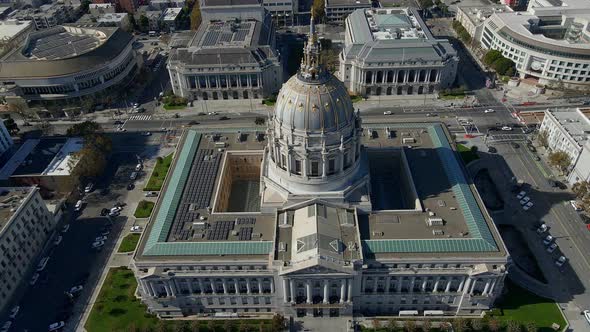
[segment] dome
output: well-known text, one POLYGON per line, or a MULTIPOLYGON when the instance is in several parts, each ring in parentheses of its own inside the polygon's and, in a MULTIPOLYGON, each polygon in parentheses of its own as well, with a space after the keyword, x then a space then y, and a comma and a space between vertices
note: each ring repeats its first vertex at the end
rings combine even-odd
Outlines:
POLYGON ((278 95, 275 107, 275 118, 282 126, 296 131, 309 132, 326 132, 337 131, 352 124, 355 118, 353 105, 344 84, 333 75, 326 72, 318 79, 308 80, 300 75, 295 75, 284 84, 278 95))

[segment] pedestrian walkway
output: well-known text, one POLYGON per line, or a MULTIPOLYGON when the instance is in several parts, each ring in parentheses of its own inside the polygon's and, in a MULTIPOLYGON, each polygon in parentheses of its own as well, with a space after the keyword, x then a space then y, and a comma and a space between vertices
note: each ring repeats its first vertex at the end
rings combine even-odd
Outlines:
POLYGON ((146 121, 151 119, 152 117, 152 115, 133 115, 128 118, 129 121, 137 120, 140 121, 146 121))

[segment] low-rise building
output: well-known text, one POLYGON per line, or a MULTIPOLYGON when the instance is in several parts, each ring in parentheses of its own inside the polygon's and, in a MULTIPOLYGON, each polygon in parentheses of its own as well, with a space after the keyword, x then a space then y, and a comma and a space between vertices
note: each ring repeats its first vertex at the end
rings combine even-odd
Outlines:
POLYGON ((149 6, 155 10, 164 10, 167 8, 181 8, 185 5, 185 0, 150 0, 149 2, 149 6))
POLYGON ((115 4, 109 3, 93 3, 89 5, 89 14, 95 17, 96 17, 100 16, 104 14, 111 13, 111 14, 116 12, 116 8, 115 4))
POLYGON ((176 95, 184 97, 190 100, 207 100, 264 98, 276 93, 283 82, 283 69, 280 57, 276 48, 274 24, 270 15, 266 15, 262 22, 255 19, 203 22, 193 37, 184 46, 170 50, 168 68, 173 90, 176 95))
POLYGON ((163 12, 161 19, 162 23, 161 27, 165 30, 171 32, 175 31, 177 29, 178 25, 178 19, 180 14, 182 10, 182 8, 166 8, 163 12))
POLYGON ((28 280, 31 271, 37 265, 38 257, 56 224, 56 220, 47 208, 39 193, 39 187, 0 187, 0 312, 4 311, 18 287, 23 281, 28 280))
POLYGON ((200 0, 200 8, 203 22, 210 21, 228 21, 234 19, 244 20, 251 19, 257 20, 261 22, 265 20, 265 12, 261 0, 200 0))
POLYGON ((77 19, 77 12, 74 7, 62 4, 53 3, 43 5, 37 8, 30 8, 16 12, 11 18, 26 22, 28 20, 33 21, 34 25, 37 30, 46 29, 66 23, 72 22, 77 19))
POLYGON ((367 0, 324 0, 325 4, 325 18, 327 23, 336 24, 342 24, 349 14, 353 12, 358 9, 366 9, 371 8, 371 1, 367 0))
POLYGON ((527 11, 521 12, 515 12, 495 13, 485 21, 480 40, 483 49, 494 49, 502 52, 503 56, 514 61, 520 77, 538 81, 539 84, 576 89, 587 89, 590 84, 590 32, 588 28, 590 21, 590 8, 585 0, 545 1, 537 0, 531 3, 527 11))
POLYGON ((295 23, 294 20, 294 10, 296 7, 297 1, 289 0, 263 0, 263 5, 266 10, 270 13, 277 27, 284 27, 291 26, 295 23))
POLYGON ((5 126, 3 121, 0 121, 0 155, 1 155, 6 151, 12 147, 14 143, 10 135, 10 134, 5 126))
POLYGON ((130 14, 126 13, 109 13, 98 16, 95 21, 101 26, 108 27, 118 27, 126 31, 130 31, 131 28, 129 18, 130 14))
POLYGON ((9 19, 11 20, 0 21, 0 55, 2 55, 6 52, 21 44, 26 38, 31 31, 35 29, 32 21, 21 21, 14 19, 9 19))
POLYGON ((350 92, 364 96, 377 95, 414 95, 433 94, 442 89, 450 87, 455 81, 459 59, 457 53, 447 39, 435 39, 415 9, 409 8, 363 9, 354 11, 345 21, 345 43, 339 58, 340 62, 338 75, 350 92))
POLYGON ((160 31, 160 26, 162 15, 162 11, 158 10, 153 10, 149 6, 145 5, 137 9, 136 13, 134 16, 136 22, 141 22, 142 16, 147 18, 148 26, 148 30, 153 31, 160 31))
POLYGON ((578 162, 582 160, 580 157, 584 148, 588 143, 588 137, 590 134, 590 121, 586 115, 582 111, 583 109, 550 109, 546 110, 539 131, 547 133, 547 138, 548 148, 552 151, 563 151, 570 157, 570 170, 575 170, 569 173, 568 180, 571 184, 588 178, 586 174, 589 172, 590 164, 584 162, 578 166, 578 162))
POLYGON ((465 6, 461 5, 457 6, 457 11, 455 20, 460 22, 472 38, 472 40, 480 40, 485 20, 489 18, 493 14, 497 12, 512 12, 512 9, 508 6, 504 5, 492 4, 493 5, 477 6, 465 6))

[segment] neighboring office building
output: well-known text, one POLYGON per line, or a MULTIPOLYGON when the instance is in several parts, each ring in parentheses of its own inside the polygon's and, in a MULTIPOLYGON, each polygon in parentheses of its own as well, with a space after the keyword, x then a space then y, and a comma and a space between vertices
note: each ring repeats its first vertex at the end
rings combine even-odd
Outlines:
POLYGON ((14 143, 9 133, 2 120, 0 120, 0 155, 1 155, 11 147, 14 143))
POLYGON ((582 159, 581 155, 590 153, 582 151, 588 149, 588 137, 590 134, 590 121, 586 115, 579 109, 564 109, 546 110, 539 131, 547 132, 548 136, 548 148, 552 151, 563 151, 570 157, 571 163, 570 169, 574 170, 568 175, 568 181, 572 184, 579 181, 588 179, 587 175, 590 171, 590 163, 584 162, 578 165, 579 162, 588 159, 588 155, 582 159))
POLYGON ((200 0, 200 8, 203 22, 212 21, 228 21, 232 19, 246 20, 253 19, 261 22, 265 20, 265 13, 260 0, 200 0))
POLYGON ((135 15, 134 14, 135 20, 138 25, 142 16, 145 16, 148 20, 148 31, 159 31, 161 26, 162 11, 158 10, 153 10, 149 6, 145 5, 138 8, 135 15))
POLYGON ((30 32, 34 30, 33 21, 19 21, 15 19, 8 19, 10 20, 0 21, 0 56, 4 54, 15 47, 18 47, 26 38, 30 32))
POLYGON ((149 5, 152 9, 157 10, 164 10, 167 8, 181 8, 185 5, 185 0, 149 0, 149 5))
POLYGON ((26 43, 15 49, 0 59, 0 85, 3 89, 1 94, 9 98, 20 97, 26 100, 35 100, 40 101, 76 98, 106 90, 116 85, 128 82, 129 78, 135 74, 138 66, 135 52, 132 48, 133 37, 122 29, 109 27, 95 27, 91 28, 68 26, 59 26, 31 33, 26 43))
POLYGON ((129 18, 130 14, 126 13, 109 13, 107 14, 103 14, 97 17, 96 21, 100 26, 107 27, 118 27, 126 31, 131 31, 131 28, 129 18))
POLYGON ((276 314, 311 319, 342 316, 482 316, 502 292, 509 256, 499 233, 460 160, 445 126, 437 123, 387 123, 363 125, 343 83, 320 66, 318 38, 312 26, 300 71, 283 85, 265 132, 254 128, 240 128, 240 132, 219 128, 185 130, 178 145, 174 162, 130 265, 138 281, 137 293, 150 311, 161 317, 220 316, 236 313, 243 317, 276 314))
POLYGON ((353 12, 358 9, 367 9, 371 8, 371 0, 324 0, 325 4, 325 17, 326 23, 335 24, 342 24, 349 14, 353 12))
POLYGON ((22 282, 28 282, 29 271, 37 265, 37 257, 41 252, 49 236, 55 227, 56 220, 45 204, 40 195, 38 187, 0 187, 0 312, 6 310, 13 294, 22 282))
POLYGON ((499 12, 512 12, 511 8, 505 5, 491 4, 493 5, 477 6, 457 6, 457 12, 455 18, 455 20, 460 22, 473 39, 471 40, 480 40, 485 20, 489 18, 493 14, 499 12))
POLYGON ((178 20, 177 20, 182 10, 182 8, 166 8, 163 13, 161 18, 162 24, 162 28, 166 31, 172 32, 176 31, 176 30, 178 26, 178 20))
POLYGON ((483 48, 500 50, 503 55, 516 63, 516 68, 521 78, 530 78, 537 79, 539 84, 544 84, 577 89, 587 89, 590 83, 590 32, 588 28, 590 20, 590 8, 587 1, 581 0, 564 0, 561 5, 555 5, 554 1, 548 2, 538 1, 532 2, 527 12, 495 13, 485 22, 480 41, 483 48))
POLYGON ((294 22, 294 8, 297 8, 297 1, 289 0, 263 0, 263 5, 266 10, 270 13, 277 27, 284 27, 293 26, 294 22))
POLYGON ((265 98, 277 92, 283 82, 283 68, 275 43, 275 31, 271 16, 267 14, 262 22, 254 19, 207 22, 202 23, 192 39, 184 47, 174 48, 170 51, 168 66, 172 87, 175 94, 191 100, 248 99, 265 98))
POLYGON ((53 3, 42 5, 38 8, 30 8, 18 11, 10 17, 22 21, 33 20, 36 30, 46 29, 66 23, 72 22, 77 19, 77 12, 75 8, 71 6, 62 4, 53 3))
POLYGON ((350 92, 364 96, 377 95, 413 95, 432 94, 442 89, 450 87, 455 80, 459 59, 456 52, 448 40, 434 38, 415 9, 388 8, 386 9, 368 9, 358 10, 349 15, 345 23, 345 43, 340 57, 339 76, 350 92))
POLYGON ((114 4, 110 3, 93 3, 89 5, 89 14, 95 17, 101 16, 101 15, 109 13, 111 14, 116 12, 116 7, 114 4))

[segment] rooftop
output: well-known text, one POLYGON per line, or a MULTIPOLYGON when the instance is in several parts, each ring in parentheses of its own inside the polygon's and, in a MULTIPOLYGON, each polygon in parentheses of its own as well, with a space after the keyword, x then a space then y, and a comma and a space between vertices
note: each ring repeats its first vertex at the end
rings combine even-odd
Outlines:
POLYGON ((362 8, 371 6, 371 1, 367 0, 326 0, 326 3, 327 7, 337 7, 341 6, 346 7, 358 7, 362 8))
POLYGON ((465 16, 476 26, 481 24, 494 13, 512 12, 512 10, 509 6, 500 4, 493 4, 491 5, 475 6, 459 5, 457 6, 459 10, 463 11, 466 15, 465 16))
POLYGON ((373 213, 369 214, 358 213, 354 210, 321 202, 301 204, 281 211, 276 215, 258 212, 224 212, 214 209, 216 192, 227 189, 221 170, 229 159, 228 155, 245 151, 262 151, 266 143, 254 133, 264 132, 264 128, 236 128, 214 129, 209 132, 186 131, 178 147, 173 165, 146 230, 143 235, 137 255, 150 260, 183 257, 236 260, 251 258, 264 259, 274 252, 275 259, 289 261, 305 260, 309 250, 321 251, 320 256, 329 258, 333 262, 353 260, 362 256, 371 259, 386 259, 409 256, 499 256, 506 254, 502 241, 473 184, 467 179, 464 169, 448 139, 448 134, 442 125, 436 124, 389 123, 364 125, 371 134, 363 136, 364 154, 371 166, 371 177, 387 179, 384 168, 402 167, 403 179, 396 179, 406 187, 399 191, 391 191, 392 183, 385 183, 382 187, 372 184, 373 213), (386 202, 390 195, 399 195, 399 201, 386 202), (414 143, 402 142, 403 138, 413 138, 414 143), (221 142, 225 148, 219 150, 221 142))
POLYGON ((579 109, 553 109, 555 110, 548 109, 546 112, 552 115, 554 119, 558 121, 563 128, 576 142, 581 148, 587 140, 590 133, 590 121, 586 115, 579 109))
POLYGON ((129 13, 104 13, 106 14, 102 14, 97 18, 97 22, 102 23, 120 22, 124 20, 128 17, 129 13))
POLYGON ((349 18, 351 26, 350 28, 354 43, 363 43, 370 40, 422 40, 432 38, 426 26, 416 11, 410 8, 381 8, 377 9, 361 9, 352 13, 349 18))
POLYGON ((31 21, 17 21, 19 20, 10 20, 0 21, 0 40, 9 40, 23 31, 31 27, 32 23, 31 21))
POLYGON ((166 9, 163 14, 163 20, 166 21, 172 21, 176 19, 181 12, 182 10, 182 8, 166 8, 166 9))
POLYGON ((70 160, 75 152, 81 150, 83 143, 81 138, 43 138, 41 139, 32 139, 26 140, 10 159, 4 165, 0 170, 0 179, 6 179, 12 176, 35 175, 49 175, 53 176, 60 175, 68 175, 71 170, 70 160))
POLYGON ((4 231, 5 227, 9 224, 12 217, 20 207, 27 197, 35 190, 37 190, 36 187, 0 187, 0 236, 4 231))
POLYGON ((201 7, 206 6, 232 6, 251 5, 256 5, 261 3, 261 1, 259 0, 201 0, 201 7))
POLYGON ((234 21, 218 22, 211 22, 203 27, 203 31, 199 31, 197 35, 199 38, 195 37, 192 42, 191 46, 203 48, 237 47, 245 47, 251 45, 254 37, 254 30, 259 22, 252 20, 250 21, 242 21, 238 22, 234 21))

